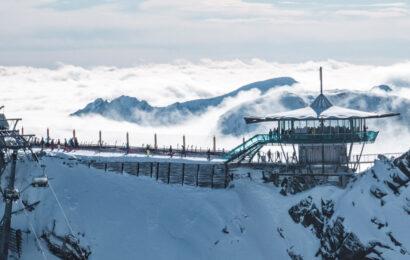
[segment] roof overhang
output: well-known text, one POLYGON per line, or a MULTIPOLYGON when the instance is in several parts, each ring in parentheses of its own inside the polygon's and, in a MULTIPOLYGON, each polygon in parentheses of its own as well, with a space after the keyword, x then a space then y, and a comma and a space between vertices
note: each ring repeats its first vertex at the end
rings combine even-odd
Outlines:
POLYGON ((322 117, 277 117, 273 116, 269 117, 255 117, 251 116, 247 117, 244 118, 246 123, 246 124, 250 124, 266 122, 279 121, 286 120, 295 121, 316 120, 336 120, 357 119, 365 119, 382 118, 391 117, 400 115, 400 113, 386 113, 384 114, 377 114, 366 116, 356 116, 338 117, 334 116, 322 117))

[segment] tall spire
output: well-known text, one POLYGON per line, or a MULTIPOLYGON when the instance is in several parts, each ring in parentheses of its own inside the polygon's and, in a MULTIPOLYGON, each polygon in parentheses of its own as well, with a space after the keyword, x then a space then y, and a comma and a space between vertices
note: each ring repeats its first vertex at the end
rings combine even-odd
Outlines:
POLYGON ((320 67, 320 94, 323 94, 323 82, 322 71, 322 67, 320 67))

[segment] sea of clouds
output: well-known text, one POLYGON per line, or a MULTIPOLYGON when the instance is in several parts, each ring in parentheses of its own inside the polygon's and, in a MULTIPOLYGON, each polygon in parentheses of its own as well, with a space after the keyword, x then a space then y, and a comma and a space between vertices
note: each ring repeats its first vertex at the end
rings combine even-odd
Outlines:
MULTIPOLYGON (((217 128, 218 118, 226 112, 244 102, 249 102, 260 96, 259 91, 250 91, 225 100, 220 106, 209 109, 204 115, 197 117, 190 117, 182 124, 165 127, 139 126, 131 123, 114 121, 97 116, 77 117, 70 117, 69 114, 83 107, 96 98, 112 99, 122 95, 132 96, 148 101, 151 105, 162 106, 179 101, 185 101, 198 98, 206 98, 224 94, 249 83, 276 77, 287 76, 292 77, 299 82, 291 91, 317 93, 319 89, 318 68, 324 66, 324 90, 343 89, 366 91, 377 85, 388 84, 395 89, 395 95, 410 97, 410 61, 381 66, 345 63, 333 60, 292 64, 277 63, 258 59, 244 61, 240 60, 218 61, 205 59, 198 62, 192 62, 181 60, 168 64, 142 64, 131 67, 106 67, 102 66, 87 68, 72 65, 60 64, 54 68, 16 67, 0 66, 0 105, 5 105, 4 113, 9 117, 22 117, 24 121, 19 125, 24 127, 26 133, 33 133, 39 136, 45 136, 46 128, 50 128, 51 137, 56 138, 70 137, 73 128, 82 142, 96 142, 98 138, 98 131, 102 129, 104 142, 124 144, 126 131, 130 133, 131 145, 152 144, 154 132, 158 134, 159 144, 176 146, 182 142, 182 134, 186 135, 188 145, 211 147, 212 137, 216 134, 218 147, 230 148, 241 141, 236 138, 222 136, 217 128)), ((400 127, 387 125, 379 142, 370 146, 369 151, 377 151, 382 144, 384 151, 404 151, 410 147, 410 135, 407 130, 403 131, 400 127)), ((268 94, 274 96, 282 91, 287 91, 287 87, 272 91, 268 94)), ((261 116, 271 113, 267 110, 259 112, 261 116)))

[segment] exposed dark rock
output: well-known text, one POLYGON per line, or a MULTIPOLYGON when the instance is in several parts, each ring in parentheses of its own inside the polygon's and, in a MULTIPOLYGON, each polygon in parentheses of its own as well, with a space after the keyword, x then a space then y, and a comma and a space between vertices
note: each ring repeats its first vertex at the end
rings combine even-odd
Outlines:
POLYGON ((386 192, 381 190, 380 188, 376 187, 371 187, 370 192, 373 196, 379 199, 380 199, 387 195, 387 193, 386 192))
POLYGON ((378 229, 380 229, 389 225, 388 224, 387 222, 383 223, 378 219, 375 217, 374 216, 371 220, 371 222, 375 224, 376 226, 377 224, 378 229))
POLYGON ((296 194, 310 189, 318 185, 319 183, 318 181, 313 178, 309 176, 295 176, 293 177, 286 177, 282 179, 281 185, 281 189, 280 193, 285 196, 288 194, 296 194))
POLYGON ((386 180, 383 182, 393 191, 395 195, 400 195, 399 186, 397 186, 391 182, 386 180))
POLYGON ((375 178, 379 183, 380 180, 374 170, 375 169, 371 169, 372 177, 375 178))
POLYGON ((393 161, 394 165, 398 167, 406 176, 410 178, 410 151, 409 151, 405 153, 404 154, 397 158, 393 161))
POLYGON ((334 213, 334 202, 331 200, 327 200, 325 202, 322 198, 321 202, 321 206, 322 212, 325 217, 330 219, 333 215, 334 213))
POLYGON ((229 234, 229 232, 227 226, 225 226, 222 230, 223 233, 228 234, 229 234))
POLYGON ((294 252, 293 251, 293 247, 289 247, 291 248, 287 249, 287 252, 289 256, 292 260, 303 260, 303 257, 301 255, 297 254, 294 252))
POLYGON ((320 240, 320 247, 315 255, 326 259, 383 259, 380 251, 376 248, 378 247, 386 248, 380 242, 374 241, 365 246, 353 232, 346 231, 343 224, 344 218, 342 217, 337 217, 335 221, 331 222, 331 219, 334 213, 334 202, 331 200, 321 200, 321 209, 318 208, 313 201, 312 197, 309 196, 305 199, 300 201, 297 205, 292 206, 289 210, 290 217, 297 223, 301 223, 305 227, 313 227, 313 231, 318 239, 320 240))
POLYGON ((283 229, 281 228, 277 228, 277 231, 282 238, 286 238, 285 237, 283 233, 283 229))

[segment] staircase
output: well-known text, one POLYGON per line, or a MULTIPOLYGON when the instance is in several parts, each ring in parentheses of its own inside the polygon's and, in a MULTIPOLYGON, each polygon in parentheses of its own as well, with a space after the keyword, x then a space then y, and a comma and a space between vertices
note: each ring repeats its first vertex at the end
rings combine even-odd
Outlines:
POLYGON ((256 135, 244 142, 227 153, 225 154, 224 158, 226 159, 226 163, 236 161, 240 162, 247 158, 252 159, 255 154, 265 145, 271 143, 277 143, 279 140, 279 136, 274 133, 270 135, 268 134, 260 134, 256 135))

